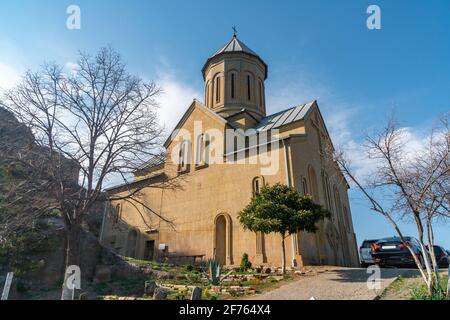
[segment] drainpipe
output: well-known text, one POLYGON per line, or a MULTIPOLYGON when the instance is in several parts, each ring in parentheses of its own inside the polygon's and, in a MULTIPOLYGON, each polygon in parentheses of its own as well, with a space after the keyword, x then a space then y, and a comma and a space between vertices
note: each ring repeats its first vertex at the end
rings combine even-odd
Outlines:
MULTIPOLYGON (((291 180, 290 167, 288 161, 289 154, 287 146, 285 139, 282 139, 282 142, 284 151, 286 179, 286 183, 288 187, 292 186, 291 180)), ((291 263, 291 267, 294 268, 297 266, 297 262, 295 258, 296 253, 295 246, 296 248, 295 239, 295 235, 291 235, 292 258, 291 263)))

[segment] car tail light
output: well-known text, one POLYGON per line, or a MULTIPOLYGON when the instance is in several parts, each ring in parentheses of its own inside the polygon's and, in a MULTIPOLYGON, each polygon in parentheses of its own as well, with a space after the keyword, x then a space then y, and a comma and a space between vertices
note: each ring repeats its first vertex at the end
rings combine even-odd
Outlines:
POLYGON ((381 248, 382 247, 376 244, 374 244, 372 245, 371 246, 372 251, 375 251, 381 248))
POLYGON ((400 249, 407 249, 407 245, 410 243, 404 242, 406 243, 401 243, 399 246, 400 249))

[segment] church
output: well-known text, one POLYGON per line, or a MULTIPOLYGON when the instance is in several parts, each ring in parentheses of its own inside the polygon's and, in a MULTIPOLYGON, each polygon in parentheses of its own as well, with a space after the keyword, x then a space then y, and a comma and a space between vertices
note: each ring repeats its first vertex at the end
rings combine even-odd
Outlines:
POLYGON ((112 197, 124 199, 112 201, 104 216, 100 238, 101 243, 122 255, 141 259, 192 262, 213 258, 226 266, 238 265, 243 254, 247 253, 253 265, 281 266, 281 235, 255 233, 244 229, 239 223, 238 214, 249 202, 262 186, 280 183, 294 187, 300 194, 307 194, 332 213, 331 217, 319 223, 317 233, 297 232, 286 239, 286 260, 293 268, 308 265, 359 266, 356 240, 347 191, 349 187, 338 167, 326 154, 327 146, 333 146, 316 100, 305 102, 270 115, 266 113, 265 82, 268 76, 268 66, 261 57, 247 46, 234 34, 229 42, 207 59, 201 71, 204 79, 204 103, 194 99, 164 144, 165 156, 152 159, 134 172, 134 181, 106 190, 112 197), (139 194, 139 202, 127 199, 129 194, 139 194))

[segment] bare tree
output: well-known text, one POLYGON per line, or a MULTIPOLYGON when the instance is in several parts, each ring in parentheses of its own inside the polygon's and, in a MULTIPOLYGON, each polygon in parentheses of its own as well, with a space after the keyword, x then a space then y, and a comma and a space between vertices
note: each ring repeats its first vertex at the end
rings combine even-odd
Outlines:
MULTIPOLYGON (((50 195, 49 208, 59 210, 63 218, 66 230, 65 257, 65 265, 79 265, 81 257, 79 245, 80 232, 84 221, 94 203, 101 201, 109 201, 103 190, 105 183, 113 176, 127 178, 149 158, 160 155, 162 128, 158 125, 156 114, 157 103, 155 99, 161 90, 152 82, 147 82, 128 73, 118 53, 109 47, 101 49, 95 56, 81 53, 76 68, 66 73, 64 68, 55 64, 47 64, 38 72, 27 72, 18 86, 5 93, 0 105, 13 112, 18 119, 32 129, 37 147, 31 151, 41 156, 26 164, 45 168, 44 173, 36 187, 32 188, 28 179, 27 192, 37 188, 43 188, 50 195)), ((139 199, 143 186, 120 197, 133 204, 139 210, 144 208, 159 216, 164 222, 172 223, 147 206, 139 199)), ((70 295, 64 287, 62 295, 63 300, 70 295)))
POLYGON ((346 176, 350 179, 369 201, 372 210, 379 213, 387 220, 410 251, 430 294, 441 292, 437 262, 434 255, 434 240, 433 225, 436 219, 446 219, 449 215, 449 184, 450 180, 449 169, 450 134, 447 115, 441 119, 440 126, 433 129, 428 140, 423 147, 413 151, 407 139, 405 130, 399 127, 394 119, 390 119, 385 127, 378 133, 367 137, 365 147, 368 158, 377 161, 375 170, 365 182, 355 175, 350 162, 343 151, 333 151, 334 159, 346 176), (417 229, 417 236, 421 246, 422 255, 419 257, 415 255, 411 246, 404 236, 397 222, 399 218, 406 219, 413 221, 417 229), (380 195, 389 197, 390 201, 379 201, 380 195), (430 250, 431 255, 428 254, 427 245, 430 250))

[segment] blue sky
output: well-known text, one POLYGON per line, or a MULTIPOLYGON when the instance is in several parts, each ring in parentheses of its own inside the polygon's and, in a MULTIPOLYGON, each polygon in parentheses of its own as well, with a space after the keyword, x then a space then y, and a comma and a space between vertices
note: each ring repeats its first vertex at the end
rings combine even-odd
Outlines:
MULTIPOLYGON (((78 50, 95 52, 102 46, 110 44, 120 52, 132 72, 156 81, 166 91, 161 100, 161 118, 170 129, 194 97, 202 99, 203 82, 200 70, 207 57, 228 41, 232 34, 231 26, 237 26, 239 38, 260 55, 269 64, 269 76, 266 87, 269 114, 317 98, 335 144, 360 143, 365 133, 383 124, 387 116, 394 110, 402 126, 407 127, 413 139, 419 141, 424 138, 433 121, 441 114, 450 110, 450 1, 379 1, 220 1, 91 1, 2 1, 0 5, 0 86, 8 87, 28 68, 36 68, 45 61, 54 61, 64 64, 75 61, 78 50), (366 9, 371 3, 381 7, 382 30, 368 30, 366 26, 366 9), (73 3, 81 7, 81 30, 67 30, 66 25, 66 8, 73 3)), ((393 231, 382 218, 369 211, 361 194, 352 190, 350 196, 354 223, 359 243, 365 238, 374 238, 393 235, 393 231)), ((450 249, 450 227, 440 225, 436 230, 436 241, 450 249)), ((414 235, 414 227, 403 223, 406 233, 414 235)), ((364 161, 360 165, 364 171, 364 161)))

